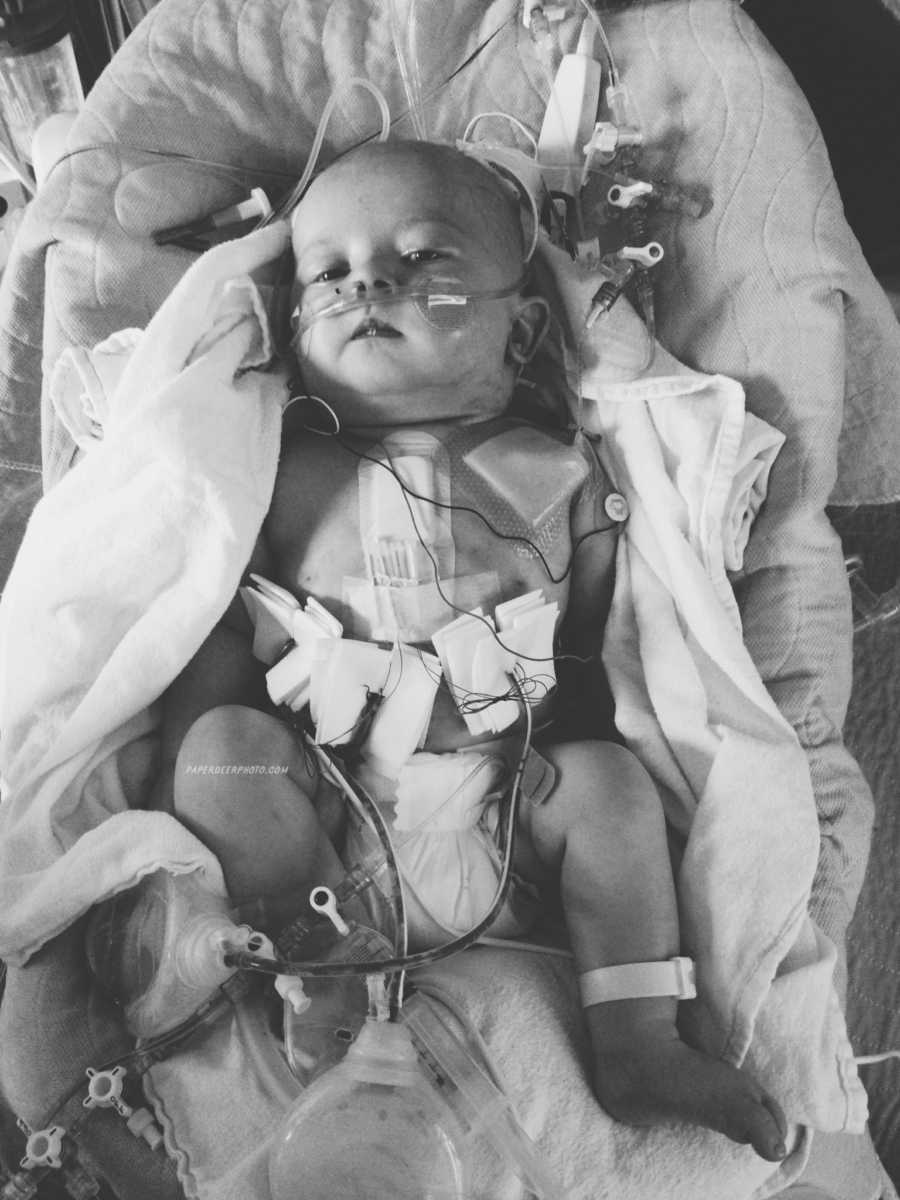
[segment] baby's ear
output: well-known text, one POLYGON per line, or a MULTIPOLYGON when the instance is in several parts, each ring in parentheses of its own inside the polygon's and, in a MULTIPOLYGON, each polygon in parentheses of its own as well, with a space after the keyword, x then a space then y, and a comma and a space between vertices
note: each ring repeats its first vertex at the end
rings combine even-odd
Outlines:
POLYGON ((543 297, 530 297, 521 301, 513 319, 507 345, 507 354, 509 359, 520 364, 526 364, 532 359, 548 330, 550 319, 549 305, 543 297))

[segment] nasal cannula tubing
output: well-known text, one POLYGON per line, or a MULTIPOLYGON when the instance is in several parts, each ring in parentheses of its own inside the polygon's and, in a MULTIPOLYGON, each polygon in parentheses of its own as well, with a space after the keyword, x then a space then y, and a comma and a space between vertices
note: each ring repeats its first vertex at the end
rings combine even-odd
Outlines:
POLYGON ((331 299, 323 298, 323 306, 303 314, 301 301, 291 313, 291 320, 296 326, 295 337, 303 334, 319 320, 342 315, 347 312, 370 309, 378 305, 388 305, 409 300, 424 302, 413 306, 424 321, 442 331, 455 332, 468 322, 470 316, 469 301, 500 299, 520 292, 527 280, 527 271, 523 273, 512 282, 497 288, 474 291, 451 291, 457 280, 438 277, 432 280, 433 290, 420 284, 394 287, 390 286, 331 299))

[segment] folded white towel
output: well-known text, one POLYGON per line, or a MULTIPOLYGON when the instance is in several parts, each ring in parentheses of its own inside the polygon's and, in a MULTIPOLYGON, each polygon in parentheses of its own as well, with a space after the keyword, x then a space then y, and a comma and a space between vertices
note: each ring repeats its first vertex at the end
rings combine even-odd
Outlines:
POLYGON ((634 464, 639 474, 634 487, 652 486, 665 488, 672 514, 714 587, 718 599, 739 627, 740 622, 727 571, 740 571, 751 525, 764 501, 771 467, 785 439, 782 433, 746 410, 743 390, 737 382, 721 375, 709 376, 687 369, 661 347, 657 347, 651 366, 636 380, 599 384, 587 379, 583 384, 603 400, 585 395, 582 417, 586 430, 599 436, 607 433, 606 406, 631 406, 641 409, 641 419, 649 424, 643 435, 653 449, 643 464, 634 464))
POLYGON ((179 283, 126 362, 104 418, 103 439, 37 504, 0 605, 0 775, 0 958, 20 962, 95 901, 162 864, 177 870, 202 868, 218 880, 219 868, 211 854, 181 826, 163 814, 127 813, 128 795, 97 783, 107 760, 133 739, 149 737, 153 724, 151 705, 194 653, 233 597, 270 500, 278 454, 284 378, 249 369, 269 357, 268 328, 248 273, 286 249, 287 229, 276 225, 203 256, 179 283))
POLYGON ((658 347, 651 366, 640 378, 607 380, 599 370, 584 372, 584 422, 600 439, 600 456, 631 510, 617 554, 615 592, 602 652, 616 704, 616 725, 659 784, 671 823, 687 838, 677 880, 684 950, 696 959, 700 998, 683 1007, 694 1034, 709 1051, 737 1064, 747 1061, 752 1073, 781 1100, 791 1120, 817 1128, 863 1130, 867 1100, 857 1073, 833 984, 836 950, 814 927, 806 912, 819 851, 819 829, 808 765, 796 735, 771 699, 741 638, 739 614, 725 571, 741 565, 750 522, 758 509, 782 436, 761 421, 746 419, 742 388, 733 381, 688 370, 658 347))

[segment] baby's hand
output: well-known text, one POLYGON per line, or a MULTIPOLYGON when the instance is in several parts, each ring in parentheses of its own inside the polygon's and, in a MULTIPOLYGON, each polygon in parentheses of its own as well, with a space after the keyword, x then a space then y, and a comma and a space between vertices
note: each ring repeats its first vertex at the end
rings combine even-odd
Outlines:
MULTIPOLYGON (((221 244, 208 251, 193 263, 153 317, 142 340, 142 347, 150 346, 144 379, 164 381, 177 374, 198 355, 198 341, 209 336, 212 321, 209 316, 223 309, 223 298, 240 284, 247 285, 250 274, 283 254, 290 245, 290 231, 286 222, 278 222, 250 233, 242 238, 221 244)), ((225 300, 224 308, 234 307, 225 300)), ((140 346, 135 357, 143 353, 140 346)))
MULTIPOLYGON (((204 382, 233 385, 246 370, 264 365, 272 355, 267 316, 250 274, 283 254, 290 246, 290 231, 286 222, 279 222, 209 250, 192 264, 148 324, 118 384, 115 394, 129 397, 138 394, 151 395, 174 382, 186 369, 202 358, 206 363, 204 382)), ((283 380, 277 379, 270 389, 279 403, 286 394, 283 380)), ((201 386, 198 378, 192 386, 201 386)))
POLYGON ((579 259, 573 261, 567 252, 555 246, 542 236, 535 257, 539 276, 549 273, 551 280, 546 292, 556 291, 556 297, 548 295, 555 312, 564 309, 568 327, 565 331, 566 345, 578 354, 583 394, 594 395, 598 386, 631 380, 642 374, 652 356, 649 334, 643 322, 625 297, 620 297, 609 311, 588 327, 593 298, 605 278, 596 261, 579 259))

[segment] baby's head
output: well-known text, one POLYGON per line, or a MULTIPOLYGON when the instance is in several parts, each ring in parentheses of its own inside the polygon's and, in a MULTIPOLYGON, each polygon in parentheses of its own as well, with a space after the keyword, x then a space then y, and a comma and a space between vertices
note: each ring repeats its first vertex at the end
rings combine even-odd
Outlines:
POLYGON ((330 404, 343 427, 376 427, 439 420, 479 420, 501 414, 509 405, 520 363, 530 356, 544 326, 546 311, 543 300, 525 297, 521 289, 526 268, 522 225, 515 196, 488 167, 450 147, 420 142, 386 142, 363 147, 341 158, 313 181, 292 217, 296 269, 292 305, 297 305, 299 331, 294 341, 305 390, 330 404), (469 301, 462 324, 428 318, 415 301, 387 299, 388 288, 428 286, 434 291, 476 294, 506 290, 506 295, 469 301), (306 322, 325 305, 360 297, 373 303, 306 322))

